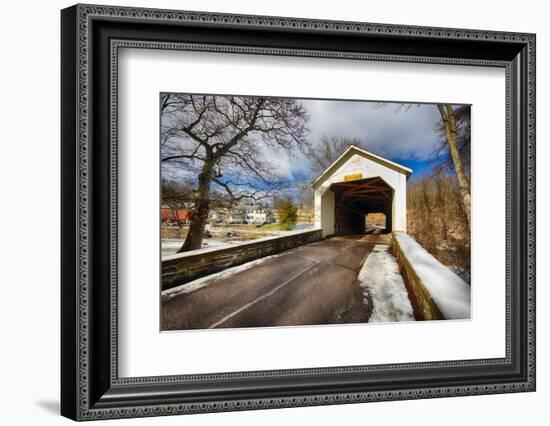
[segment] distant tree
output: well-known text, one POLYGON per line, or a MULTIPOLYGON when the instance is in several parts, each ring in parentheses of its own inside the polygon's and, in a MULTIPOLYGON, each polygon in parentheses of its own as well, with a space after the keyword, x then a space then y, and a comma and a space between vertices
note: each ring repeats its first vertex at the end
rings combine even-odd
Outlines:
MULTIPOLYGON (((295 183, 298 190, 298 194, 297 195, 300 208, 309 214, 313 214, 314 204, 314 191, 309 181, 304 183, 295 183)), ((313 181, 313 178, 309 179, 313 181)))
POLYGON ((194 174, 196 182, 193 192, 193 214, 187 236, 179 252, 200 248, 211 204, 212 196, 215 191, 225 191, 231 203, 236 203, 242 200, 258 201, 271 196, 274 189, 282 184, 276 168, 268 159, 269 154, 284 152, 291 156, 296 149, 306 153, 308 146, 306 137, 308 116, 302 104, 289 98, 163 94, 160 101, 161 119, 161 160, 163 165, 180 166, 188 173, 194 174))
POLYGON ((161 193, 162 205, 168 207, 172 212, 172 217, 177 217, 177 211, 181 209, 187 210, 191 208, 193 197, 193 190, 191 184, 185 181, 179 182, 171 180, 162 180, 161 185, 161 193))
POLYGON ((275 201, 275 206, 279 216, 279 227, 284 230, 289 230, 293 229, 297 222, 298 215, 297 214, 297 206, 295 205, 290 197, 289 197, 275 201))
POLYGON ((439 260, 453 269, 466 281, 470 281, 470 228, 462 204, 462 199, 457 179, 441 168, 435 168, 431 174, 420 179, 410 182, 407 189, 407 230, 421 245, 439 260))
POLYGON ((350 145, 361 146, 361 142, 355 138, 349 138, 323 135, 320 140, 318 145, 310 147, 309 154, 314 172, 318 175, 328 168, 350 145))
POLYGON ((179 182, 171 180, 162 180, 161 185, 161 190, 162 204, 172 209, 188 209, 192 206, 193 194, 193 189, 190 182, 184 181, 179 182))

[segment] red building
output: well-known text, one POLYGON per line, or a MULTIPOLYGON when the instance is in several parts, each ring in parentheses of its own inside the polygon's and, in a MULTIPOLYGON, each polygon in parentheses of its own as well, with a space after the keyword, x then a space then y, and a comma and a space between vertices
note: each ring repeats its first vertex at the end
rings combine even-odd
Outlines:
POLYGON ((161 207, 161 219, 163 223, 172 223, 180 225, 187 223, 191 219, 192 215, 192 211, 184 209, 174 209, 167 207, 161 207))

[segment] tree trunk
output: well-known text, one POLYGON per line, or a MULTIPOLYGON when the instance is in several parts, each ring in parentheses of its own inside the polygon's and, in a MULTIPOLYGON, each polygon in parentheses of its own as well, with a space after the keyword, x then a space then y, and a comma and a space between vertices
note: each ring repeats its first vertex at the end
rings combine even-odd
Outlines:
POLYGON ((198 178, 198 184, 197 189, 194 193, 194 207, 192 211, 192 215, 190 222, 189 230, 184 243, 177 253, 184 252, 201 248, 205 228, 209 212, 209 202, 210 188, 212 177, 213 167, 214 161, 205 161, 201 172, 198 178))
POLYGON ((458 148, 457 138, 456 117, 451 105, 445 105, 437 104, 439 111, 443 120, 446 140, 448 145, 455 170, 459 186, 462 204, 469 226, 471 222, 471 211, 470 186, 464 172, 458 148))

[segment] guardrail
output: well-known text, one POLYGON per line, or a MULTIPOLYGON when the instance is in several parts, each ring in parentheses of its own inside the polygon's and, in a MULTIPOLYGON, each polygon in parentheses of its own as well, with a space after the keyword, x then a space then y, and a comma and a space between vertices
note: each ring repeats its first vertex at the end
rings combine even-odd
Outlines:
POLYGON ((317 241, 322 239, 322 231, 318 229, 296 233, 289 235, 264 238, 232 247, 202 251, 195 253, 190 252, 173 255, 162 261, 162 291, 217 272, 235 266, 302 245, 317 241))
POLYGON ((417 313, 425 320, 439 319, 469 319, 471 314, 470 309, 470 286, 449 268, 442 264, 411 237, 403 232, 393 232, 392 250, 400 267, 401 273, 411 295, 414 299, 413 304, 417 313))

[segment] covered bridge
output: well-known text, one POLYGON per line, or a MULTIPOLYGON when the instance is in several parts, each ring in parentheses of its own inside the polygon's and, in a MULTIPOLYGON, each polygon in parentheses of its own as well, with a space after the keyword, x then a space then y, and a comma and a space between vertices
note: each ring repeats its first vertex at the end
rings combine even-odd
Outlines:
POLYGON ((383 213, 386 218, 386 232, 399 231, 406 232, 406 183, 413 170, 352 145, 337 159, 312 183, 315 196, 315 227, 322 229, 323 237, 334 235, 357 234, 365 231, 365 218, 368 213, 383 213))

